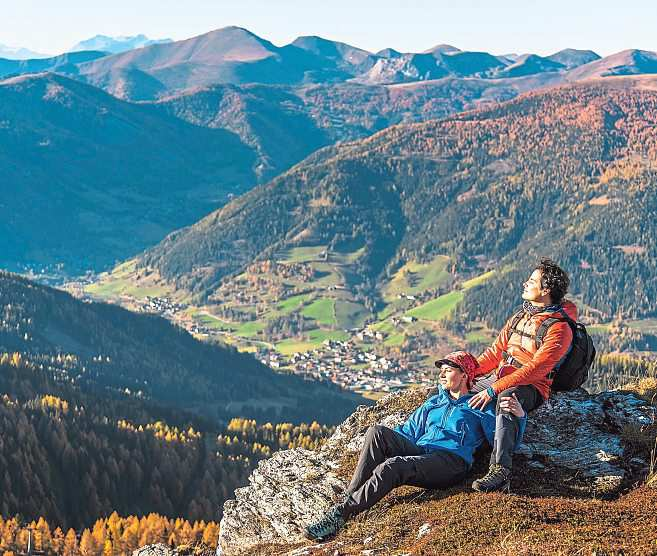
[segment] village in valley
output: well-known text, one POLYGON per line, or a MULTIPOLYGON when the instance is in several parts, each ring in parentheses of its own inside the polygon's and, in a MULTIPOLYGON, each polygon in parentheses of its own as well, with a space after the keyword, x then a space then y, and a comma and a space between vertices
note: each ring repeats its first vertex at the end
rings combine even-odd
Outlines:
MULTIPOLYGON (((380 394, 403 389, 413 385, 428 385, 435 380, 431 367, 427 367, 423 356, 396 358, 388 353, 381 355, 375 353, 376 346, 384 340, 385 335, 368 327, 348 331, 350 338, 343 340, 326 339, 315 349, 285 355, 262 342, 255 352, 256 358, 278 372, 291 372, 310 380, 328 380, 344 389, 363 393, 380 394)), ((213 328, 201 325, 197 321, 181 320, 176 318, 186 307, 167 298, 146 297, 141 310, 156 313, 185 327, 191 334, 204 339, 224 339, 226 334, 213 328)))
MULTIPOLYGON (((381 346, 386 334, 368 327, 362 327, 345 331, 348 337, 343 340, 326 339, 314 349, 286 354, 282 353, 266 342, 254 342, 256 358, 278 372, 290 372, 311 380, 329 381, 346 390, 357 392, 375 398, 389 392, 404 389, 410 386, 430 384, 435 380, 435 374, 423 355, 414 356, 407 354, 397 358, 386 349, 382 354, 377 353, 377 346, 381 346)), ((162 297, 147 295, 142 298, 123 296, 121 304, 137 311, 160 315, 186 330, 199 339, 224 342, 228 339, 227 332, 203 324, 196 319, 189 318, 188 305, 177 301, 167 295, 162 297)), ((393 320, 398 325, 412 322, 412 316, 393 320)), ((85 296, 87 301, 92 300, 85 296)))
MULTIPOLYGON (((394 359, 389 356, 378 355, 372 351, 365 351, 352 341, 341 341, 325 340, 320 348, 307 352, 295 353, 289 358, 274 352, 261 352, 257 355, 261 361, 275 369, 288 369, 298 375, 318 380, 329 380, 345 389, 363 393, 385 393, 406 388, 411 385, 432 383, 432 369, 423 368, 423 357, 416 361, 394 359)), ((364 331, 358 331, 357 336, 362 335, 364 331)))
MULTIPOLYGON (((343 388, 375 399, 391 391, 435 382, 434 354, 454 342, 443 323, 463 297, 463 291, 488 278, 493 273, 484 267, 478 277, 462 282, 454 281, 448 257, 438 256, 424 263, 408 263, 397 270, 383 289, 383 307, 378 309, 368 308, 345 287, 345 277, 361 252, 337 253, 320 246, 294 248, 279 254, 275 259, 252 264, 242 273, 223 281, 210 297, 201 301, 168 285, 151 269, 139 267, 134 261, 124 263, 109 273, 66 285, 67 289, 79 297, 114 302, 134 311, 158 314, 184 329, 200 340, 232 345, 241 351, 249 351, 260 361, 278 372, 298 374, 308 380, 329 381, 343 388)), ((480 331, 464 331, 467 343, 489 341, 480 331)))

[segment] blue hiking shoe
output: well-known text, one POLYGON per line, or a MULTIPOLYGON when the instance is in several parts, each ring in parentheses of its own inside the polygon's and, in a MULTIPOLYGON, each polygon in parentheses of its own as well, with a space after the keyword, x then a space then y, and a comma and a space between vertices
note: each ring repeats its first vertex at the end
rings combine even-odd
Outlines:
POLYGON ((308 526, 305 530, 305 536, 310 540, 321 542, 333 536, 343 527, 345 523, 340 506, 339 505, 335 505, 327 511, 319 521, 308 526))

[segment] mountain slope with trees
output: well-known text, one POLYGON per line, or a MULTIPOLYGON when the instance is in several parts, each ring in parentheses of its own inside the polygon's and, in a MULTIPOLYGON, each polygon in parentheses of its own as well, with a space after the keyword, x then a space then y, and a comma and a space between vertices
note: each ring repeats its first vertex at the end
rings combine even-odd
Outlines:
MULTIPOLYGON (((115 512, 141 517, 154 512, 174 518, 213 521, 224 500, 231 496, 235 488, 245 483, 249 472, 259 460, 277 450, 294 446, 315 447, 332 428, 317 424, 259 423, 252 419, 234 418, 222 425, 155 400, 89 385, 80 375, 94 371, 73 354, 50 355, 14 352, 9 354, 0 348, 0 485, 3 495, 0 501, 0 515, 7 517, 19 514, 26 520, 45 518, 52 528, 88 527, 97 519, 115 512)), ((4 536, 0 526, 0 537, 11 544, 4 536)))
POLYGON ((14 202, 0 205, 0 266, 13 270, 60 266, 68 276, 90 269, 101 270, 160 241, 169 232, 192 223, 225 203, 230 197, 276 176, 319 148, 341 141, 359 139, 393 124, 437 118, 493 100, 512 97, 533 84, 517 80, 497 89, 493 97, 485 80, 473 80, 465 86, 450 78, 418 87, 389 87, 345 84, 292 87, 219 85, 182 94, 154 103, 126 103, 99 90, 58 75, 44 74, 10 79, 0 83, 0 164, 4 178, 0 187, 14 202))
POLYGON ((174 233, 141 257, 141 265, 154 267, 176 286, 208 296, 225 280, 256 260, 274 259, 281 250, 296 246, 327 245, 331 248, 357 244, 362 247, 351 282, 376 303, 380 298, 379 288, 405 261, 426 261, 441 253, 453 259, 455 272, 472 273, 483 260, 500 268, 496 278, 468 291, 465 303, 470 318, 481 317, 497 325, 518 297, 516 286, 539 255, 551 255, 571 271, 574 292, 586 300, 587 310, 609 318, 619 312, 628 316, 647 316, 656 313, 654 252, 656 229, 653 223, 655 164, 657 145, 652 129, 657 122, 657 93, 642 90, 644 82, 618 79, 610 82, 565 87, 527 95, 496 107, 450 117, 437 122, 393 127, 364 140, 323 149, 266 185, 256 188, 193 226, 174 233), (468 303, 468 297, 489 299, 489 304, 468 303))
POLYGON ((238 192, 254 181, 252 170, 254 152, 229 131, 194 126, 151 107, 121 101, 100 90, 55 74, 17 77, 0 83, 0 165, 2 169, 0 213, 0 267, 19 268, 23 265, 62 265, 71 272, 107 266, 160 240, 167 232, 191 223, 224 203, 228 195, 238 192))
POLYGON ((309 422, 316 418, 324 423, 333 423, 344 417, 362 398, 328 385, 274 372, 251 356, 230 348, 199 342, 185 331, 154 315, 132 313, 117 306, 82 302, 61 291, 45 287, 8 273, 0 273, 0 306, 3 312, 0 327, 0 348, 5 352, 29 355, 31 359, 48 361, 54 357, 70 363, 60 379, 75 384, 85 391, 120 394, 194 412, 216 422, 227 423, 232 417, 239 416, 275 421, 281 418, 309 422))

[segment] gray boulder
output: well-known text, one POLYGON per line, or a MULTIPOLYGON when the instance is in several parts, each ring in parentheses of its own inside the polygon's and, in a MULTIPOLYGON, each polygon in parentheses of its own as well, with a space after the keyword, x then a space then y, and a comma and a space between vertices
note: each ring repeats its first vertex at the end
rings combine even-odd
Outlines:
MULTIPOLYGON (((223 509, 217 554, 227 556, 252 554, 257 545, 297 543, 303 540, 303 528, 320 517, 324 511, 339 499, 347 485, 345 473, 340 473, 341 464, 360 450, 368 426, 379 423, 392 427, 401 423, 431 392, 428 388, 387 395, 373 407, 361 406, 341 424, 318 452, 296 449, 278 452, 268 459, 261 461, 250 477, 248 486, 236 490, 234 499, 226 502, 223 509)), ((646 471, 647 463, 626 453, 622 433, 629 428, 638 429, 655 422, 655 408, 631 394, 614 391, 593 395, 580 388, 575 392, 557 394, 530 416, 523 443, 517 456, 519 467, 535 473, 550 472, 550 478, 577 483, 579 489, 596 496, 613 494, 635 477, 646 471)))

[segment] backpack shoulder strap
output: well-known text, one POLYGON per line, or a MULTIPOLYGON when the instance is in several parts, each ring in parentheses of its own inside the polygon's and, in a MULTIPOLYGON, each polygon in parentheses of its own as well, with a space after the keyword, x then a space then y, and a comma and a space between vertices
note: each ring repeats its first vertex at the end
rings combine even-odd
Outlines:
POLYGON ((511 321, 509 329, 510 335, 515 334, 532 339, 535 339, 535 335, 527 333, 523 330, 518 329, 517 326, 520 321, 526 314, 523 308, 514 315, 511 321))
POLYGON ((511 321, 510 329, 511 331, 515 331, 517 327, 518 324, 524 315, 524 310, 520 308, 514 315, 511 321))
POLYGON ((557 312, 561 313, 562 317, 549 317, 544 320, 539 326, 536 332, 535 340, 536 348, 539 349, 542 345, 545 337, 550 327, 557 322, 566 322, 572 327, 576 324, 561 307, 557 312))

